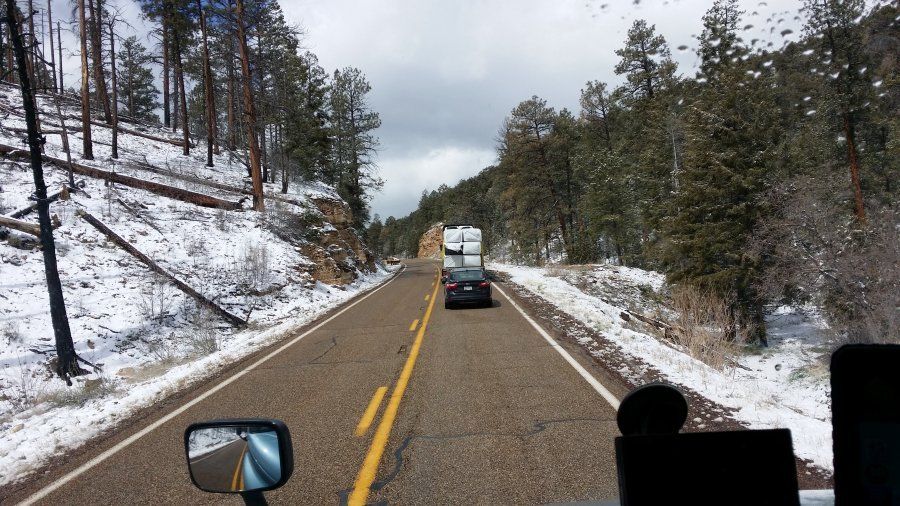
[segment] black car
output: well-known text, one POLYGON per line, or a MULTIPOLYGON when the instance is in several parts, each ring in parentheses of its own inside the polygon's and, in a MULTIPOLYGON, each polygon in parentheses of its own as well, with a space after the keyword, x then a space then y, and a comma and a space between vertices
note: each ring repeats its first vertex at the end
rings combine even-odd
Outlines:
POLYGON ((445 309, 457 303, 475 303, 487 306, 492 305, 491 288, 486 271, 480 267, 475 268, 459 268, 451 270, 448 274, 445 286, 445 309))

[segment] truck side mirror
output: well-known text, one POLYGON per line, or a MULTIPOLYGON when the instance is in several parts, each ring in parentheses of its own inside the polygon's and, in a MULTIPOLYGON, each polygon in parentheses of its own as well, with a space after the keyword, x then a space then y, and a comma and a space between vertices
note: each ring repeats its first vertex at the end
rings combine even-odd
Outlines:
POLYGON ((278 488, 285 484, 293 473, 293 453, 290 433, 286 425, 279 420, 267 419, 212 420, 192 424, 185 430, 184 443, 188 466, 192 482, 203 491, 215 493, 238 493, 244 495, 251 495, 278 488))

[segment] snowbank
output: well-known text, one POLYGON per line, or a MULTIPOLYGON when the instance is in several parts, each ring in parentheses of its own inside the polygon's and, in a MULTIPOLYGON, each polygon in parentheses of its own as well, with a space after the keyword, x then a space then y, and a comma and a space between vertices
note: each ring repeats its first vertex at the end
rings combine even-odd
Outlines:
POLYGON ((821 337, 823 325, 821 319, 784 308, 769 316, 768 323, 770 345, 769 349, 743 353, 738 359, 740 366, 721 372, 663 343, 653 336, 631 330, 620 316, 621 310, 643 307, 647 302, 632 294, 643 292, 649 285, 656 292, 663 288, 664 278, 659 274, 638 269, 608 266, 579 267, 574 270, 552 267, 548 269, 489 263, 488 268, 508 273, 511 281, 521 286, 604 335, 624 352, 656 368, 672 383, 688 387, 707 398, 733 410, 736 418, 750 428, 768 428, 785 427, 791 429, 796 454, 827 470, 832 470, 832 454, 829 385, 827 373, 819 364, 818 357, 827 351, 821 337), (619 299, 611 304, 575 285, 585 283, 605 284, 613 288, 619 299))

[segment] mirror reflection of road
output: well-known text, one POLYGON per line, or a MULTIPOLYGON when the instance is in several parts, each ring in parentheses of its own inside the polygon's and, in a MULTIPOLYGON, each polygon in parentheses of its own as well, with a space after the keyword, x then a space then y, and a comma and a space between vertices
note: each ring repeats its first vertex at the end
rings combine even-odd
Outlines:
POLYGON ((240 438, 234 441, 210 452, 191 459, 190 464, 195 481, 203 487, 209 490, 231 491, 244 489, 243 468, 244 456, 248 448, 248 442, 240 438))
MULTIPOLYGON (((501 292, 511 293, 509 285, 495 282, 493 307, 444 310, 442 286, 437 282, 438 262, 415 260, 392 281, 298 341, 245 372, 247 367, 274 350, 274 346, 231 368, 175 400, 163 402, 141 420, 67 462, 63 467, 32 480, 27 489, 6 495, 11 505, 49 485, 142 429, 239 373, 242 375, 40 499, 42 504, 240 504, 240 498, 200 492, 191 483, 184 454, 183 433, 190 423, 203 420, 262 417, 283 419, 293 435, 295 464, 293 478, 282 488, 265 494, 272 504, 336 504, 349 499, 360 477, 371 479, 365 501, 398 504, 522 504, 601 500, 618 496, 613 441, 618 432, 613 408, 548 341, 538 333, 501 292)), ((626 390, 610 381, 577 344, 561 342, 573 359, 620 398, 626 390)), ((240 446, 225 448, 208 463, 235 466, 240 446)))

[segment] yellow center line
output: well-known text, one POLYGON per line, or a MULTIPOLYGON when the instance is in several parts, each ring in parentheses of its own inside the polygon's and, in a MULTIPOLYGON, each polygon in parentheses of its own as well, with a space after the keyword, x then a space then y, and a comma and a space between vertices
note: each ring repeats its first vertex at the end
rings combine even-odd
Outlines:
POLYGON ((231 491, 238 491, 243 490, 243 485, 241 485, 241 489, 237 488, 239 483, 239 477, 242 484, 243 478, 241 471, 243 459, 246 452, 247 447, 246 442, 239 458, 234 472, 232 481, 231 486, 231 491))
POLYGON ((386 385, 378 388, 365 411, 357 426, 355 433, 356 436, 363 436, 373 421, 377 412, 386 393, 388 388, 386 385))
POLYGON ((420 320, 419 319, 415 319, 411 324, 409 328, 409 331, 413 331, 416 330, 420 320))
MULTIPOLYGON (((401 372, 381 420, 377 428, 368 452, 354 484, 354 489, 348 500, 348 505, 353 506, 364 505, 367 500, 371 486, 374 482, 379 464, 383 455, 395 419, 403 396, 414 367, 434 305, 435 297, 432 297, 426 311, 407 360, 401 372)), ((436 285, 433 294, 438 294, 436 285)))

